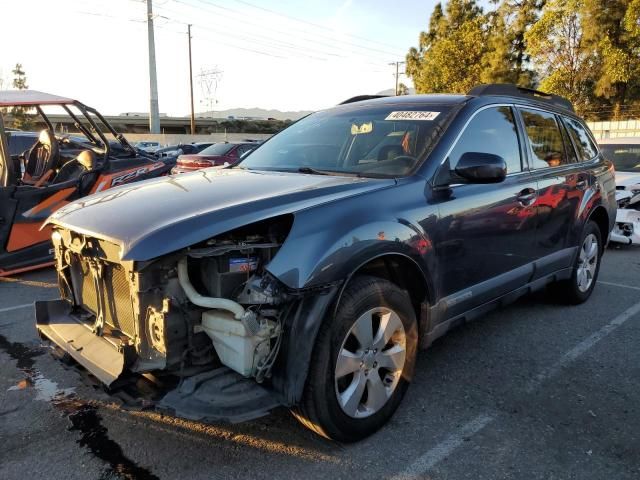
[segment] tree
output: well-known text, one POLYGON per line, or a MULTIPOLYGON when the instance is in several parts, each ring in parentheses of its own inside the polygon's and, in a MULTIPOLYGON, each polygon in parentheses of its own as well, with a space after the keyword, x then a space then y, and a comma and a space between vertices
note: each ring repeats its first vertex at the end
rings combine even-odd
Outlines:
POLYGON ((472 87, 480 82, 482 67, 482 59, 486 51, 487 32, 486 28, 486 19, 481 8, 476 4, 475 0, 450 0, 444 9, 440 3, 436 5, 430 19, 428 31, 420 33, 418 49, 412 47, 407 56, 406 72, 413 80, 417 93, 440 92, 454 92, 465 93, 472 87))
POLYGON ((583 30, 585 42, 595 51, 597 68, 594 92, 599 98, 600 104, 608 106, 618 116, 625 105, 640 101, 640 0, 584 0, 583 30))
POLYGON ((570 99, 579 113, 587 111, 594 98, 594 86, 596 82, 595 69, 597 62, 596 55, 585 40, 582 23, 584 0, 549 0, 543 8, 541 18, 524 34, 527 45, 526 53, 530 55, 542 78, 538 89, 546 92, 560 95, 570 99))
MULTIPOLYGON (((11 114, 13 118, 13 128, 21 130, 30 130, 33 126, 33 122, 32 115, 29 113, 31 109, 26 107, 13 107, 11 110, 11 114)), ((12 83, 13 88, 20 90, 28 89, 26 74, 21 64, 18 62, 12 72, 14 76, 12 83)))
MULTIPOLYGON (((487 14, 488 36, 488 48, 483 60, 483 68, 481 79, 483 83, 512 83, 531 88, 535 82, 535 73, 531 68, 529 56, 526 51, 526 43, 525 34, 536 21, 544 0, 502 0, 501 4, 493 11, 487 14)), ((500 0, 493 0, 494 4, 500 0)))
POLYGON ((409 93, 409 89, 404 83, 400 83, 399 82, 397 95, 408 95, 409 93))

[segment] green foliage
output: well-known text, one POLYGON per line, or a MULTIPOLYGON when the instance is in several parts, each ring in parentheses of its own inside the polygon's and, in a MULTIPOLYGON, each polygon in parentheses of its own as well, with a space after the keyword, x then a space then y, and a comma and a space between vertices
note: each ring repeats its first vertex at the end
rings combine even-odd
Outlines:
POLYGON ((582 112, 587 109, 594 96, 594 69, 596 65, 596 56, 584 40, 581 12, 584 6, 584 0, 550 0, 545 6, 540 18, 525 35, 527 49, 540 73, 542 78, 538 88, 546 92, 561 95, 571 100, 577 111, 582 112))
POLYGON ((495 10, 487 14, 489 33, 487 52, 483 59, 483 69, 480 80, 484 83, 512 83, 527 87, 533 87, 535 79, 535 72, 531 69, 529 56, 526 51, 525 33, 536 22, 543 0, 503 0, 495 10))
POLYGON ((482 71, 481 61, 486 51, 487 32, 486 19, 481 9, 474 0, 450 0, 444 10, 439 3, 435 8, 430 20, 429 31, 421 33, 419 49, 412 48, 407 56, 406 72, 412 79, 418 93, 433 92, 456 92, 463 93, 479 82, 482 71))
POLYGON ((209 129, 209 133, 219 133, 223 132, 232 133, 244 133, 275 134, 288 126, 293 122, 290 120, 251 120, 229 119, 227 120, 223 120, 217 123, 217 126, 209 129))
POLYGON ((420 34, 418 47, 409 49, 406 69, 419 93, 436 92, 465 92, 477 83, 513 83, 561 95, 570 99, 578 112, 590 118, 612 118, 640 105, 640 0, 489 0, 494 7, 485 14, 474 0, 450 0, 444 4, 437 4, 432 13, 427 30, 420 34))
POLYGON ((594 91, 599 104, 612 107, 617 113, 627 103, 637 103, 640 98, 640 0, 584 0, 583 21, 586 41, 597 57, 594 91))
MULTIPOLYGON (((13 118, 13 128, 20 130, 31 130, 33 127, 33 115, 29 112, 33 109, 22 107, 13 107, 11 110, 11 114, 13 118)), ((28 89, 26 75, 21 64, 17 63, 12 71, 14 77, 12 83, 13 88, 20 90, 28 89)))
POLYGON ((409 93, 409 89, 404 83, 400 83, 399 82, 397 95, 408 95, 409 93))

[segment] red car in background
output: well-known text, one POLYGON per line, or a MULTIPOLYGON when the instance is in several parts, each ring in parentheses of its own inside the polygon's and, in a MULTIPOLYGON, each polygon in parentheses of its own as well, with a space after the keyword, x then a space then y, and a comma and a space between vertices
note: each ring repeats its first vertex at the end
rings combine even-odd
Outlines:
POLYGON ((253 141, 251 142, 233 142, 217 143, 208 147, 196 154, 183 154, 178 157, 176 165, 171 171, 172 174, 183 173, 216 166, 231 165, 235 163, 243 156, 257 147, 261 143, 253 141))

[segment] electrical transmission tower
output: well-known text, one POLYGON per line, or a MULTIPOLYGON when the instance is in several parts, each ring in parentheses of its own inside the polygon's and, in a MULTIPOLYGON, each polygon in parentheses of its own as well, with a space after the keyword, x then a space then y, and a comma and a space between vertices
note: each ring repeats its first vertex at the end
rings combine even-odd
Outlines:
POLYGON ((202 93, 203 98, 201 101, 206 107, 207 110, 213 118, 213 112, 214 108, 217 103, 217 92, 218 86, 222 77, 223 71, 216 67, 208 69, 201 69, 201 72, 197 76, 202 93))

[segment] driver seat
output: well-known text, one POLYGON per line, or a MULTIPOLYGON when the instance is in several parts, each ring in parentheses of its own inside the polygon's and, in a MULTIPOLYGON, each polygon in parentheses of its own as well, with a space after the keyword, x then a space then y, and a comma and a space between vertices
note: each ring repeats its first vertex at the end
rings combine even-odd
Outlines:
POLYGON ((92 171, 96 165, 96 154, 90 150, 84 150, 74 159, 69 161, 62 166, 54 178, 53 183, 59 183, 74 179, 78 179, 84 173, 92 171))
POLYGON ((55 170, 59 157, 59 153, 58 142, 55 136, 51 130, 45 129, 40 132, 38 140, 30 150, 27 156, 25 164, 25 170, 23 180, 26 183, 35 183, 50 170, 55 170))

